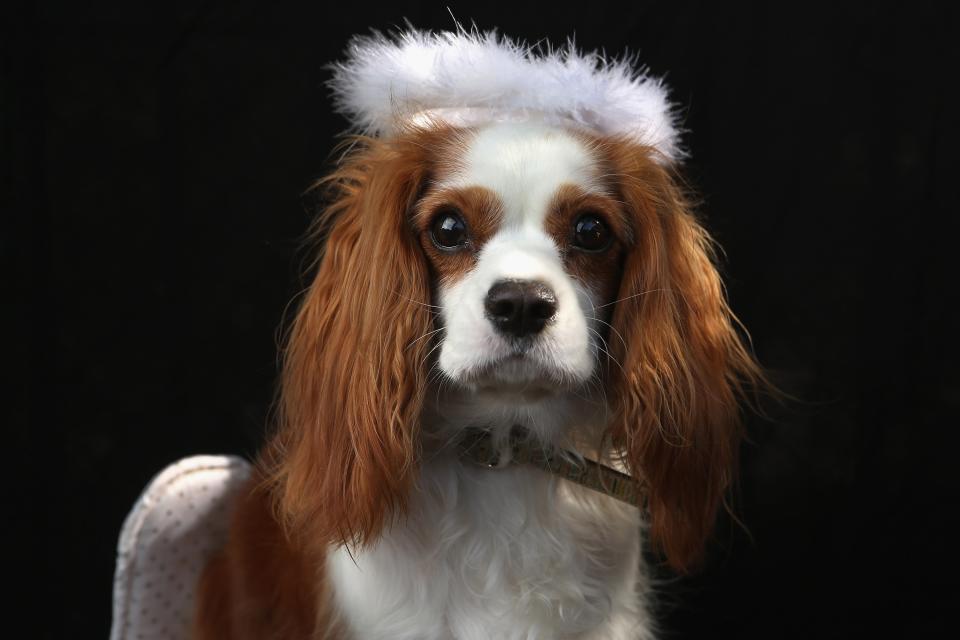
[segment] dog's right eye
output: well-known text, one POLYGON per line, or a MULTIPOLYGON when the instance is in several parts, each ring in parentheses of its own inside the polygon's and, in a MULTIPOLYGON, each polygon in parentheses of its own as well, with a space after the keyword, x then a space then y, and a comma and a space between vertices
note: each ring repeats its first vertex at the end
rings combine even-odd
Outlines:
POLYGON ((437 247, 446 250, 457 249, 467 245, 467 230, 466 225, 458 209, 450 207, 441 209, 434 217, 430 230, 432 240, 437 247))

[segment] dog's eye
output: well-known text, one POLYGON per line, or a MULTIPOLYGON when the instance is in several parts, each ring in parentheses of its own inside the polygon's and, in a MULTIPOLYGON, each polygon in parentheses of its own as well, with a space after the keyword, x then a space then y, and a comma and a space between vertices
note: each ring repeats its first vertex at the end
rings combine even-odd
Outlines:
POLYGON ((457 209, 450 207, 442 209, 434 218, 430 230, 433 243, 442 249, 454 249, 464 246, 467 241, 467 231, 466 224, 457 209))
POLYGON ((591 213, 586 213, 577 218, 574 224, 573 245, 581 250, 592 252, 600 252, 609 247, 612 237, 606 225, 598 215, 591 213))

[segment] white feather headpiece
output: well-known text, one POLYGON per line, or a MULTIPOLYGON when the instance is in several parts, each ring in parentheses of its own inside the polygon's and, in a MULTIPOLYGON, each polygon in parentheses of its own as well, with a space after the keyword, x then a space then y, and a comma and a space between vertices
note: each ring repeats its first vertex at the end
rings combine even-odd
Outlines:
POLYGON ((601 134, 622 136, 656 148, 669 160, 681 156, 676 118, 663 83, 633 66, 631 60, 611 60, 596 52, 581 53, 571 44, 556 51, 547 46, 531 47, 493 32, 461 31, 433 33, 410 30, 391 37, 378 34, 353 39, 348 48, 346 61, 334 65, 333 90, 337 108, 359 130, 369 135, 391 135, 407 122, 443 121, 460 127, 505 120, 537 119, 577 126, 601 134))

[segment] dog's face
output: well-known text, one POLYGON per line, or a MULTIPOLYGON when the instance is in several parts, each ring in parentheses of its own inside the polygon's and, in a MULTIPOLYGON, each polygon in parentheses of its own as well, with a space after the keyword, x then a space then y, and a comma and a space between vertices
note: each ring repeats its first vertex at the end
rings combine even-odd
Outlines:
POLYGON ((464 385, 545 388, 582 383, 593 373, 597 348, 590 337, 595 310, 612 287, 620 257, 616 241, 617 208, 602 185, 598 164, 584 144, 565 132, 527 125, 501 125, 481 130, 469 143, 461 165, 438 182, 419 205, 416 220, 422 244, 437 275, 436 290, 445 332, 438 359, 440 369, 452 380, 464 385))
POLYGON ((389 139, 366 141, 331 178, 337 196, 321 217, 318 228, 328 234, 318 270, 292 325, 284 357, 280 428, 270 460, 279 509, 291 526, 309 531, 321 543, 371 541, 404 505, 413 486, 429 412, 457 404, 477 427, 498 414, 506 424, 519 420, 549 442, 560 431, 594 419, 611 452, 646 483, 652 541, 675 567, 684 567, 698 556, 734 470, 738 437, 737 399, 745 382, 759 378, 759 370, 737 333, 712 256, 710 238, 689 211, 670 168, 650 147, 540 124, 516 122, 463 130, 440 126, 412 129, 389 139))
POLYGON ((596 372, 604 352, 609 317, 622 266, 624 239, 631 233, 597 155, 580 136, 541 125, 512 123, 491 126, 461 137, 456 162, 446 162, 432 178, 413 211, 412 225, 431 267, 433 303, 438 309, 433 356, 439 384, 480 401, 480 406, 469 407, 471 420, 483 419, 482 410, 490 406, 508 421, 527 419, 549 439, 559 427, 555 409, 571 397, 582 398, 601 383, 596 372))

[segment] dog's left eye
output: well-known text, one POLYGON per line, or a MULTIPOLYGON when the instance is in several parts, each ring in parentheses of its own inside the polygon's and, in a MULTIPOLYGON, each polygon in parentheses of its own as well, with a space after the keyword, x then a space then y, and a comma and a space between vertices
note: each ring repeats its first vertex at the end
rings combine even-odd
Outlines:
POLYGON ((599 252, 605 250, 610 244, 612 239, 611 234, 605 223, 598 215, 591 213, 586 213, 579 216, 574 223, 573 246, 588 252, 599 252))
POLYGON ((432 240, 438 247, 447 250, 459 248, 467 244, 467 231, 466 224, 457 209, 451 207, 443 209, 434 217, 430 230, 432 240))

